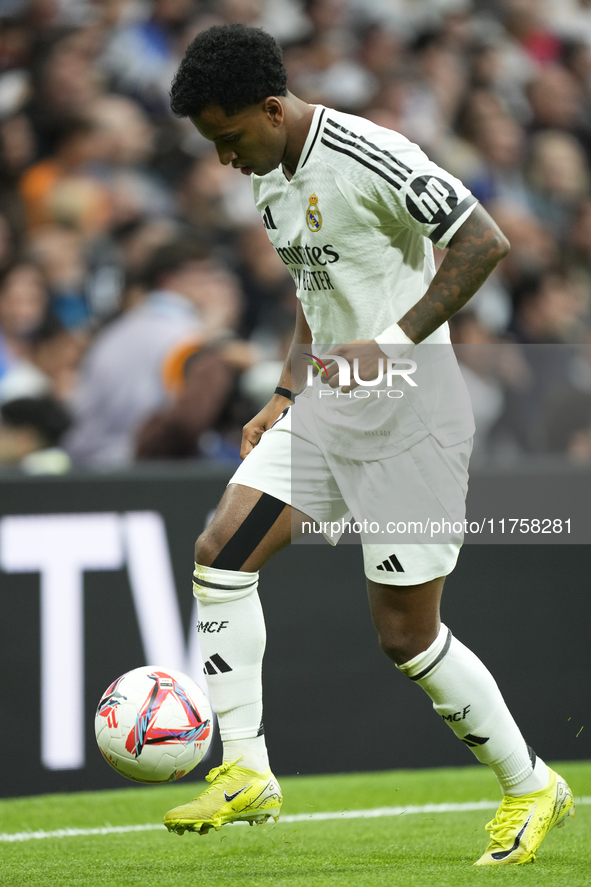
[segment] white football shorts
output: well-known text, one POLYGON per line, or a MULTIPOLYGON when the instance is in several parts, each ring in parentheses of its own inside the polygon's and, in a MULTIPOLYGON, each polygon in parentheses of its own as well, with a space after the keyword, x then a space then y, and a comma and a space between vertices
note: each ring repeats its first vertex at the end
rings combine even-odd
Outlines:
POLYGON ((357 541, 361 537, 366 577, 378 583, 405 586, 419 584, 450 573, 454 569, 463 540, 469 460, 473 439, 443 448, 430 434, 410 448, 391 457, 370 461, 353 460, 323 451, 314 433, 306 434, 306 426, 298 421, 297 432, 292 431, 291 414, 289 409, 261 438, 260 442, 246 458, 229 481, 262 491, 288 504, 311 519, 306 521, 294 513, 293 536, 295 542, 304 533, 321 533, 334 545, 345 532, 345 541, 357 541))

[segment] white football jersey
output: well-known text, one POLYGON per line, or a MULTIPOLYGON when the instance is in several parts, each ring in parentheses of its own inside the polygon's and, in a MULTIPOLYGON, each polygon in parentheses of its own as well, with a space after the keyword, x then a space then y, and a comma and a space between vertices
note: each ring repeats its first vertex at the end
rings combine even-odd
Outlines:
MULTIPOLYGON (((342 344, 357 339, 372 339, 401 318, 423 296, 435 273, 432 243, 444 248, 477 204, 475 198, 461 182, 429 160, 422 150, 403 136, 367 120, 318 106, 292 180, 287 180, 280 167, 263 177, 253 176, 254 198, 271 242, 292 275, 315 344, 342 344)), ((472 409, 451 349, 447 323, 442 325, 421 346, 417 380, 424 375, 420 393, 413 389, 412 407, 409 398, 378 404, 375 396, 362 403, 340 397, 331 404, 323 400, 323 441, 332 452, 363 458, 381 458, 412 445, 430 432, 445 446, 467 439, 473 432, 472 409), (426 348, 427 344, 449 346, 442 349, 426 348)))

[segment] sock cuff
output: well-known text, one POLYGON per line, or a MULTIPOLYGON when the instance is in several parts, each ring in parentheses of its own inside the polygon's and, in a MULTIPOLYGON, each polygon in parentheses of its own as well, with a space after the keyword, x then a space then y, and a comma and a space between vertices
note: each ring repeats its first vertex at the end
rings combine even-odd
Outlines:
POLYGON ((193 575, 193 594, 199 601, 215 603, 237 600, 252 594, 257 589, 259 573, 225 570, 201 565, 196 563, 193 575))
POLYGON ((497 763, 492 763, 491 766, 501 785, 504 791, 523 782, 527 777, 531 775, 535 768, 535 762, 532 766, 530 748, 522 741, 515 750, 503 760, 497 763))
POLYGON ((413 681, 417 681, 427 676, 442 660, 448 652, 453 636, 451 630, 442 623, 437 637, 430 647, 402 665, 397 666, 403 673, 413 681))
POLYGON ((264 730, 262 722, 262 707, 261 700, 255 702, 239 706, 228 711, 218 713, 218 721, 221 738, 223 742, 234 740, 253 739, 264 735, 264 730))

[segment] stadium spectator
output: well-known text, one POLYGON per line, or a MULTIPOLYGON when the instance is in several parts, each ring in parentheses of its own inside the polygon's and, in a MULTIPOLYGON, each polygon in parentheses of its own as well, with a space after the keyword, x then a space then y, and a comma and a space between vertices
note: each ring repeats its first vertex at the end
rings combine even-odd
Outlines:
POLYGON ((33 397, 49 395, 64 403, 68 401, 72 394, 79 366, 89 338, 84 333, 67 329, 54 316, 48 315, 44 321, 29 337, 29 355, 16 360, 0 378, 0 403, 22 397, 33 397))
POLYGON ((100 96, 93 102, 88 112, 88 116, 96 128, 99 136, 103 141, 103 159, 114 166, 142 167, 149 162, 152 155, 156 133, 153 125, 139 104, 126 96, 110 94, 100 96))
POLYGON ((0 405, 0 467, 16 467, 28 474, 61 474, 69 470, 71 464, 68 455, 59 445, 61 440, 71 421, 68 412, 62 404, 50 397, 19 398, 0 405))
POLYGON ((264 229, 258 222, 241 227, 236 241, 237 268, 246 300, 246 307, 242 328, 246 335, 260 338, 261 333, 268 338, 275 339, 281 336, 281 324, 274 330, 280 315, 288 312, 294 319, 296 307, 295 288, 291 276, 271 245, 264 229))
POLYGON ((530 134, 547 130, 561 130, 571 134, 579 140, 589 162, 590 154, 589 129, 584 118, 583 96, 580 87, 573 75, 564 66, 554 65, 539 72, 529 85, 528 97, 532 113, 532 118, 529 127, 530 134))
POLYGON ((54 152, 65 121, 83 119, 94 101, 103 91, 102 77, 92 54, 77 47, 72 39, 78 32, 71 32, 69 37, 59 37, 59 32, 40 30, 31 60, 32 82, 33 87, 30 100, 24 108, 34 130, 39 160, 50 157, 54 152))
POLYGON ((42 271, 46 282, 51 309, 65 326, 72 328, 84 325, 90 319, 90 310, 85 295, 87 268, 84 253, 84 242, 80 232, 68 226, 62 225, 47 225, 33 231, 29 238, 29 253, 42 271))
POLYGON ((587 198, 583 200, 578 204, 569 234, 566 254, 570 266, 584 275, 587 288, 591 287, 591 199, 587 198))
POLYGON ((509 35, 514 38, 527 55, 537 64, 546 65, 556 62, 560 56, 561 44, 559 39, 549 26, 542 0, 504 0, 503 6, 504 12, 504 25, 509 35))
POLYGON ((556 266, 559 260, 559 247, 551 233, 541 220, 531 211, 526 210, 511 201, 498 201, 489 206, 491 214, 510 240, 512 247, 510 253, 500 264, 497 270, 511 293, 523 280, 556 266))
POLYGON ((551 270, 523 282, 515 293, 516 309, 512 329, 515 339, 526 346, 521 350, 529 367, 532 384, 524 391, 515 392, 508 409, 508 422, 522 449, 531 452, 542 452, 546 446, 545 413, 549 394, 568 374, 570 351, 565 345, 580 340, 584 330, 584 317, 588 307, 575 282, 571 280, 562 272, 551 270))
POLYGON ((0 214, 0 272, 4 271, 9 264, 14 251, 14 242, 13 237, 8 220, 4 215, 0 214))
POLYGON ((566 372, 548 389, 544 414, 544 443, 548 452, 566 455, 573 461, 583 463, 591 463, 591 347, 588 343, 579 346, 569 354, 566 372))
POLYGON ((523 172, 524 139, 522 130, 513 118, 507 113, 491 113, 483 116, 473 133, 472 143, 479 153, 480 157, 473 175, 468 180, 471 190, 480 201, 487 205, 492 201, 510 200, 522 206, 527 210, 531 209, 531 194, 523 172))
POLYGON ((140 460, 159 458, 181 458, 205 456, 238 463, 242 428, 253 412, 253 404, 238 391, 236 383, 240 374, 258 363, 258 351, 247 343, 224 339, 206 344, 182 344, 168 354, 163 367, 163 374, 166 387, 174 395, 167 407, 151 416, 139 429, 136 438, 136 457, 140 460))
POLYGON ((34 165, 23 175, 19 187, 25 202, 29 229, 32 230, 44 224, 60 222, 91 231, 102 228, 110 218, 111 209, 108 192, 92 172, 92 165, 103 158, 104 150, 97 126, 85 118, 67 120, 61 123, 54 155, 34 165))
POLYGON ((16 113, 9 116, 0 123, 0 155, 2 162, 3 175, 9 180, 16 181, 24 170, 29 166, 35 158, 36 145, 33 132, 28 117, 22 113, 16 113))
POLYGON ((225 242, 235 229, 258 219, 258 213, 252 208, 251 189, 249 184, 243 180, 235 181, 231 171, 220 165, 216 153, 209 149, 199 159, 192 163, 179 184, 177 195, 178 204, 185 218, 195 229, 212 234, 218 239, 225 242))
POLYGON ((546 8, 549 20, 560 36, 573 39, 582 39, 591 46, 591 6, 588 0, 546 0, 546 8))
POLYGON ((548 130, 539 133, 532 139, 530 159, 527 172, 532 191, 530 198, 530 204, 538 217, 544 218, 548 226, 561 246, 566 246, 569 232, 572 226, 573 215, 577 206, 589 193, 590 180, 584 153, 579 142, 570 133, 548 130))
POLYGON ((581 338, 588 309, 588 302, 575 283, 564 274, 555 270, 549 270, 539 276, 534 276, 525 280, 515 292, 516 307, 512 330, 517 341, 527 344, 557 344, 575 342, 581 338))
MULTIPOLYGON (((281 317, 292 309, 290 282, 281 283, 282 265, 272 263, 248 180, 219 165, 215 153, 187 121, 174 119, 167 106, 170 78, 194 34, 216 22, 240 21, 266 28, 283 44, 290 81, 304 98, 349 110, 415 138, 437 163, 467 183, 513 242, 513 250, 471 305, 479 323, 495 338, 516 332, 523 321, 519 298, 531 278, 558 269, 583 292, 582 303, 591 299, 591 241, 587 222, 591 168, 591 17, 589 0, 423 0, 305 0, 146 0, 31 2, 24 0, 3 6, 0 45, 0 273, 32 257, 46 279, 44 301, 73 332, 73 340, 103 336, 101 325, 146 303, 142 271, 151 254, 186 225, 220 249, 224 262, 238 273, 247 298, 240 332, 262 349, 263 361, 274 361, 281 342, 281 317)), ((1 330, 0 365, 31 359, 30 339, 1 330)), ((577 309, 565 341, 583 341, 591 329, 590 313, 584 304, 577 309)), ((62 336, 66 364, 71 365, 72 339, 62 336)), ((264 371, 258 365, 246 371, 251 380, 264 371)))
POLYGON ((41 325, 47 313, 48 301, 45 282, 37 266, 29 263, 21 262, 8 267, 0 276, 0 350, 7 365, 20 358, 27 357, 30 351, 31 336, 41 325))
POLYGON ((108 36, 105 48, 100 60, 101 67, 109 75, 116 90, 141 99, 142 103, 154 113, 162 112, 166 107, 169 85, 182 47, 178 46, 179 37, 197 11, 197 3, 193 0, 154 0, 148 15, 121 27, 108 36))
POLYGON ((76 463, 86 465, 126 465, 132 460, 136 430, 149 415, 166 403, 167 397, 162 378, 163 363, 171 349, 184 341, 207 341, 226 334, 238 324, 241 305, 241 297, 234 277, 217 264, 207 246, 193 238, 165 244, 155 251, 144 276, 149 293, 141 303, 106 326, 97 336, 86 357, 72 403, 75 424, 67 439, 67 448, 76 463))

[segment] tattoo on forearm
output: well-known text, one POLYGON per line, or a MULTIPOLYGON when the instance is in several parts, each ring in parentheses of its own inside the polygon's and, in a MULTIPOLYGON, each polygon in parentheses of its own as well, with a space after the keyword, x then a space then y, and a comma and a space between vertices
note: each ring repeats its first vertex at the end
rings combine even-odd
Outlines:
POLYGON ((416 343, 422 341, 466 304, 483 283, 491 272, 508 250, 507 242, 494 221, 478 206, 451 241, 448 253, 424 296, 409 310, 399 322, 400 328, 416 343))

